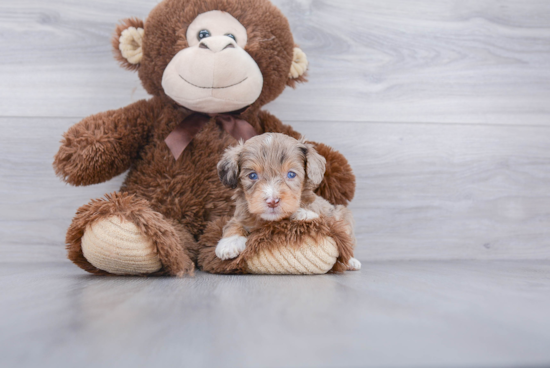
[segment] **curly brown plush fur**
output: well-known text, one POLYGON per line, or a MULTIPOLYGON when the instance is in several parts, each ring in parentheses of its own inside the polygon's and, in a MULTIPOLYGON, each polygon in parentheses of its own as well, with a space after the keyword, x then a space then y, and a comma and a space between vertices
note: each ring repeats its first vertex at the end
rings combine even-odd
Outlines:
POLYGON ((313 143, 318 153, 325 157, 326 161, 325 174, 324 179, 320 185, 314 192, 323 197, 333 204, 347 205, 354 197, 356 184, 355 177, 348 176, 352 171, 351 167, 346 159, 338 152, 324 144, 311 142, 313 143), (336 187, 340 189, 337 191, 332 189, 336 187))
POLYGON ((259 229, 249 235, 246 248, 237 258, 223 261, 215 255, 215 249, 223 233, 223 228, 230 218, 225 217, 209 224, 199 242, 199 253, 197 263, 201 270, 212 273, 229 274, 242 274, 249 273, 247 266, 247 260, 254 256, 262 249, 272 250, 279 247, 291 247, 297 250, 303 242, 305 237, 311 237, 316 240, 329 236, 335 240, 339 253, 338 259, 330 272, 339 273, 347 270, 349 261, 353 256, 353 241, 347 233, 345 224, 339 221, 334 221, 324 218, 317 219, 310 222, 284 220, 277 222, 267 222, 259 229))
POLYGON ((150 238, 157 249, 160 260, 163 265, 163 270, 154 274, 159 275, 170 275, 181 276, 187 273, 192 273, 195 265, 191 259, 193 249, 196 249, 195 242, 191 235, 185 228, 173 221, 165 219, 161 214, 152 210, 146 201, 135 196, 123 193, 113 193, 107 195, 102 199, 93 200, 89 203, 79 208, 66 236, 68 256, 74 263, 89 272, 103 275, 108 273, 93 266, 83 257, 81 246, 81 240, 87 226, 102 218, 113 216, 129 221, 136 225, 140 232, 150 238))
POLYGON ((241 257, 229 260, 222 260, 216 256, 215 251, 217 245, 223 234, 223 228, 230 218, 229 216, 215 220, 207 225, 204 234, 199 241, 199 247, 200 251, 197 258, 197 265, 201 270, 212 273, 229 274, 243 274, 248 273, 247 270, 246 265, 240 262, 241 257))
MULTIPOLYGON (((204 126, 176 161, 164 140, 183 120, 193 112, 179 105, 164 93, 161 82, 164 69, 177 52, 188 45, 185 36, 187 27, 197 15, 213 9, 227 11, 246 27, 249 39, 245 49, 259 66, 264 82, 260 98, 237 116, 251 123, 258 134, 266 132, 279 132, 299 138, 300 134, 260 108, 280 95, 286 86, 306 79, 289 80, 290 66, 292 62, 294 43, 287 19, 268 0, 165 0, 155 7, 145 23, 137 19, 128 19, 117 27, 113 44, 117 58, 126 68, 138 71, 143 86, 153 97, 117 110, 103 112, 86 118, 72 127, 65 133, 54 162, 55 173, 69 184, 80 186, 103 182, 129 170, 120 192, 104 199, 94 200, 79 209, 67 234, 67 245, 70 259, 88 272, 106 274, 89 263, 81 252, 80 240, 89 224, 114 214, 134 223, 156 245, 163 267, 157 274, 182 275, 193 271, 193 261, 200 252, 196 241, 221 219, 233 213, 232 191, 222 186, 217 176, 216 165, 227 146, 236 143, 235 139, 220 129, 213 120, 204 126), (128 26, 145 27, 143 42, 143 58, 139 65, 129 65, 120 54, 117 37, 128 26)), ((353 198, 355 179, 348 163, 342 155, 323 145, 316 144, 316 148, 327 160, 327 172, 318 193, 334 204, 345 204, 353 198)))

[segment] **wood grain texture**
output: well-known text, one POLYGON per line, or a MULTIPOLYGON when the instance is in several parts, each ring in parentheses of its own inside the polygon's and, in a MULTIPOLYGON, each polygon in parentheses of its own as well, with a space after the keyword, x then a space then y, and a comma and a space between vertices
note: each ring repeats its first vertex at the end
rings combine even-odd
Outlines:
MULTIPOLYGON (((325 1, 276 1, 289 17, 298 42, 307 50, 312 64, 310 83, 286 94, 268 108, 311 138, 339 148, 351 161, 359 180, 358 195, 352 206, 358 221, 359 257, 365 259, 545 259, 549 257, 548 129, 533 125, 548 123, 548 50, 548 3, 539 1, 413 2, 344 1, 335 6, 325 1), (452 121, 489 124, 448 124, 452 121), (436 120, 442 124, 418 123, 436 120), (375 69, 379 77, 370 78, 375 69)), ((116 20, 131 15, 145 17, 155 3, 151 1, 92 2, 27 0, 0 4, 0 44, 4 51, 0 57, 0 115, 15 115, 0 120, 3 129, 0 171, 2 257, 8 260, 57 260, 64 256, 63 241, 66 228, 78 206, 119 188, 122 178, 90 188, 69 188, 54 178, 50 165, 62 132, 85 115, 122 106, 144 96, 136 76, 117 68, 107 42, 116 20), (53 118, 16 118, 24 115, 57 116, 53 118)))
POLYGON ((387 262, 368 264, 362 271, 336 276, 224 276, 199 273, 193 278, 104 278, 87 275, 68 262, 62 263, 25 264, 0 264, 0 367, 118 367, 418 367, 509 367, 548 366, 550 362, 550 314, 550 262, 387 262))
POLYGON ((224 276, 199 273, 193 278, 101 278, 88 275, 65 259, 64 235, 78 206, 119 189, 123 176, 103 184, 80 188, 70 187, 55 177, 51 165, 62 133, 86 115, 121 107, 146 96, 136 75, 119 69, 111 54, 110 37, 118 20, 131 16, 145 18, 158 0, 22 0, 0 2, 0 271, 0 367, 8 367, 308 367, 489 367, 550 366, 550 111, 550 2, 542 0, 385 0, 273 0, 289 18, 297 43, 307 52, 311 65, 308 83, 286 92, 267 108, 310 139, 326 143, 341 151, 350 161, 359 181, 352 208, 357 221, 358 255, 364 270, 335 276, 224 276))
MULTIPOLYGON (((464 1, 344 0, 336 2, 329 0, 274 0, 275 4, 288 16, 297 42, 307 53, 311 63, 309 82, 295 91, 287 90, 270 108, 280 118, 291 121, 344 121, 528 124, 548 125, 550 120, 550 2, 543 0, 472 0, 464 1)), ((61 1, 20 0, 0 3, 0 80, 0 114, 4 116, 82 116, 126 105, 145 96, 136 75, 119 69, 112 57, 109 40, 118 19, 134 16, 145 17, 158 1, 154 0, 125 0, 61 1)))
MULTIPOLYGON (((358 242, 357 255, 360 260, 505 259, 550 259, 550 198, 547 193, 550 182, 550 136, 548 127, 520 126, 360 123, 292 122, 293 127, 310 139, 326 143, 341 151, 350 161, 358 180, 357 193, 351 207, 356 218, 358 242)), ((4 133, 0 138, 0 203, 0 258, 6 261, 52 261, 65 259, 64 236, 76 209, 94 198, 119 189, 123 176, 104 184, 78 188, 67 186, 55 177, 51 165, 61 134, 79 119, 19 118, 0 118, 0 125, 4 133)))

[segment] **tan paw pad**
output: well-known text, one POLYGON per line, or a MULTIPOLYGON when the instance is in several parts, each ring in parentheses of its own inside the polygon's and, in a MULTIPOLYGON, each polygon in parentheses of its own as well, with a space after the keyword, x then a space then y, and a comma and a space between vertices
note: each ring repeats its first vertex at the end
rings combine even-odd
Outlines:
POLYGON ((324 274, 331 270, 337 260, 339 253, 335 242, 332 238, 328 237, 323 239, 318 243, 309 238, 297 249, 289 247, 283 247, 272 249, 265 249, 261 251, 253 257, 247 260, 247 266, 250 272, 256 274, 324 274))
POLYGON ((82 250, 85 257, 93 266, 113 274, 122 275, 129 275, 148 274, 160 270, 162 266, 155 248, 150 239, 143 235, 132 222, 121 220, 117 215, 94 222, 87 227, 81 242, 82 250))

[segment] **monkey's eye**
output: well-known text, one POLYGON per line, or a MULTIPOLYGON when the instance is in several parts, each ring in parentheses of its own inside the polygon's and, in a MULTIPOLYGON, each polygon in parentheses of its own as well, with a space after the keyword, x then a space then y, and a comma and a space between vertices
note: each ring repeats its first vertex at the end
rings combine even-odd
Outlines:
POLYGON ((235 41, 236 41, 236 37, 232 34, 229 33, 227 34, 224 35, 231 38, 235 41))
POLYGON ((290 171, 287 173, 287 177, 290 179, 292 179, 296 177, 296 173, 291 171, 290 171))
POLYGON ((197 35, 199 41, 201 41, 203 39, 211 36, 210 32, 207 30, 201 30, 200 32, 199 30, 198 37, 197 35))
POLYGON ((258 174, 254 172, 253 172, 248 175, 249 179, 253 180, 257 180, 258 178, 258 174))

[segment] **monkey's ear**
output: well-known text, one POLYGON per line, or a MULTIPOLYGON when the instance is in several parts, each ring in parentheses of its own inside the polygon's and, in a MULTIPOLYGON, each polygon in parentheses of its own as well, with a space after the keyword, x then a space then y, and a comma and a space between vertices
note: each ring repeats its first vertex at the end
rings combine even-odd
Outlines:
POLYGON ((234 189, 237 187, 239 180, 238 181, 240 171, 239 164, 239 157, 243 147, 244 143, 241 139, 237 146, 227 148, 222 158, 217 166, 218 171, 218 175, 223 185, 232 189, 234 189))
POLYGON ((316 187, 320 185, 323 179, 325 173, 326 167, 326 159, 317 152, 312 144, 304 143, 305 149, 303 147, 302 150, 305 154, 306 168, 307 177, 312 184, 316 187))
POLYGON ((294 47, 293 52, 293 60, 291 66, 287 83, 290 87, 295 88, 296 82, 300 82, 302 83, 307 81, 306 77, 306 73, 308 68, 308 62, 306 54, 298 47, 294 47))
POLYGON ((121 66, 129 70, 138 70, 143 55, 142 44, 144 33, 144 22, 137 18, 129 18, 122 21, 116 28, 112 41, 113 50, 116 59, 120 62, 121 66))

